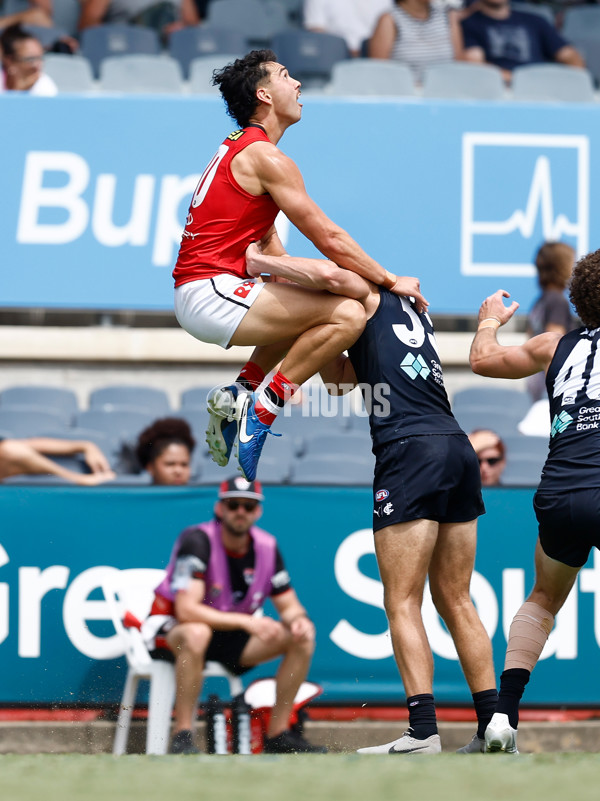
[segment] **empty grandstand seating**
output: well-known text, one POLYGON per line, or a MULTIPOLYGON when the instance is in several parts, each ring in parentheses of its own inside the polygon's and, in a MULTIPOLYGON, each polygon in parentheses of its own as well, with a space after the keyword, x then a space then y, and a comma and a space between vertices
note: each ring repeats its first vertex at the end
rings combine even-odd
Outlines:
POLYGON ((192 60, 189 69, 189 89, 192 94, 219 94, 219 88, 212 83, 213 74, 214 70, 222 68, 226 64, 232 62, 242 54, 220 54, 199 57, 192 60))
POLYGON ((58 413, 68 425, 79 408, 77 397, 74 391, 60 387, 26 385, 9 387, 0 392, 0 408, 8 406, 13 407, 25 406, 58 413))
POLYGON ((241 31, 229 28, 221 28, 207 24, 197 26, 187 27, 174 32, 170 35, 168 48, 171 56, 179 61, 185 78, 189 77, 190 64, 194 58, 213 56, 220 56, 221 62, 220 67, 227 63, 232 53, 243 55, 247 49, 246 35, 241 31))
POLYGON ((44 71, 53 79, 61 93, 82 92, 94 91, 95 87, 93 72, 90 62, 84 56, 53 53, 48 53, 44 61, 44 71))
POLYGON ((246 38, 249 47, 268 47, 274 35, 288 28, 290 24, 286 7, 282 4, 273 0, 269 3, 258 0, 212 0, 208 6, 207 15, 207 21, 210 25, 237 30, 243 33, 246 38))
POLYGON ((68 426, 63 413, 49 410, 44 411, 38 407, 28 407, 24 405, 13 406, 3 405, 0 409, 0 429, 9 432, 10 436, 17 438, 35 437, 44 435, 48 430, 57 431, 66 430, 68 426))
POLYGON ((358 456, 344 456, 342 460, 338 455, 322 454, 303 457, 295 461, 292 467, 291 484, 318 484, 367 486, 371 485, 373 480, 374 458, 368 454, 364 457, 358 456))
POLYGON ((452 62, 430 66, 425 70, 423 84, 423 96, 429 98, 443 98, 485 100, 498 100, 503 98, 505 94, 505 87, 500 69, 488 64, 478 64, 463 62, 452 62))
MULTIPOLYGON (((143 412, 132 410, 118 409, 108 410, 97 408, 83 411, 78 413, 75 418, 76 425, 80 427, 94 429, 105 433, 109 436, 116 436, 123 441, 134 441, 141 431, 155 419, 155 415, 148 412, 143 412)), ((2 419, 0 409, 0 426, 2 419)))
POLYGON ((351 59, 337 62, 332 66, 331 79, 324 88, 325 93, 334 95, 403 96, 410 96, 415 94, 415 85, 412 71, 407 65, 396 61, 376 59, 351 59))
POLYGON ((593 102, 594 98, 594 87, 592 75, 588 70, 571 67, 559 64, 536 64, 518 68, 513 71, 512 90, 513 100, 529 101, 593 102))
POLYGON ((99 388, 91 392, 89 399, 89 409, 97 409, 110 410, 121 407, 129 407, 157 417, 170 415, 171 411, 168 395, 164 390, 148 386, 136 385, 113 385, 99 388))
POLYGON ((132 54, 104 58, 100 65, 100 87, 103 91, 116 92, 155 94, 165 93, 174 94, 183 92, 183 77, 180 64, 177 60, 165 55, 132 54))
POLYGON ((480 388, 475 387, 456 392, 452 400, 452 408, 454 415, 463 429, 467 433, 477 429, 491 429, 503 438, 518 433, 518 424, 525 416, 531 404, 530 396, 526 392, 498 387, 480 388))
POLYGON ((304 88, 323 88, 331 79, 332 69, 334 64, 350 57, 345 40, 341 37, 323 33, 318 33, 305 30, 292 29, 275 35, 271 41, 271 45, 281 63, 287 67, 291 76, 303 83, 304 88))
POLYGON ((134 54, 141 54, 156 55, 160 53, 161 47, 158 33, 151 29, 138 26, 121 24, 106 24, 88 28, 81 32, 81 54, 89 60, 92 65, 94 75, 98 77, 100 69, 100 64, 104 58, 134 54))

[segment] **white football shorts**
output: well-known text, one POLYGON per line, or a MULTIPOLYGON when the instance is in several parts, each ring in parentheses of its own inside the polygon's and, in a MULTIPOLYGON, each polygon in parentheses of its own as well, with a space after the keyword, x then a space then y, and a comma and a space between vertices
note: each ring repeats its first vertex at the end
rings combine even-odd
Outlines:
POLYGON ((197 339, 227 348, 232 337, 243 318, 264 287, 264 283, 252 278, 242 279, 236 276, 224 273, 210 278, 185 283, 175 288, 174 301, 175 315, 181 327, 197 339))

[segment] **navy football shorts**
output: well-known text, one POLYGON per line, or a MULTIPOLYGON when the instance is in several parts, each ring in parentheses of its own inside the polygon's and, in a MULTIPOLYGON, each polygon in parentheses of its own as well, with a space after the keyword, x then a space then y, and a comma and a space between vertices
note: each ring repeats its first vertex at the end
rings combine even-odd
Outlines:
POLYGON ((578 568, 585 564, 593 547, 600 548, 600 488, 590 488, 559 493, 536 493, 534 497, 534 510, 537 517, 540 543, 544 552, 547 556, 571 567, 578 568))
POLYGON ((392 442, 379 449, 376 455, 374 486, 373 530, 377 531, 387 526, 419 519, 433 520, 442 523, 457 523, 470 521, 485 513, 481 492, 481 484, 479 464, 475 453, 466 435, 461 433, 448 435, 415 435, 392 442))

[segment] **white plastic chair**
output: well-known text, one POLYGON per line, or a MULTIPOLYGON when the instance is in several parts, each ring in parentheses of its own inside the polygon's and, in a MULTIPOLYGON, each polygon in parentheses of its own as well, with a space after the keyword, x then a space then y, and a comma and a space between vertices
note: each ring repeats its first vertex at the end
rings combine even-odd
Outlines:
MULTIPOLYGON (((135 625, 127 626, 127 612, 142 621, 147 615, 152 602, 154 589, 164 577, 164 571, 159 569, 134 568, 125 570, 107 570, 102 587, 114 627, 121 639, 128 665, 128 671, 119 711, 113 747, 113 755, 123 755, 126 751, 131 721, 140 678, 150 681, 146 743, 146 753, 160 755, 167 753, 176 686, 174 665, 169 661, 152 658, 139 630, 135 625)), ((218 662, 207 662, 204 671, 204 677, 223 677, 228 680, 232 697, 243 692, 243 685, 239 676, 232 674, 218 662)))

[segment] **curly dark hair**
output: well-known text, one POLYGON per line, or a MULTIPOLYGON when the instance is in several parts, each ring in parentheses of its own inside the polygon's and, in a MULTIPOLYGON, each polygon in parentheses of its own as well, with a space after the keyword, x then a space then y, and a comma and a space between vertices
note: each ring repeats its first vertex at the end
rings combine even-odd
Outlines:
POLYGON ((563 242, 546 242, 539 249, 536 255, 535 264, 538 274, 539 285, 544 288, 550 285, 566 288, 571 275, 576 254, 571 246, 563 242))
POLYGON ((575 265, 570 285, 570 299, 583 325, 590 329, 600 328, 600 250, 596 250, 581 258, 575 265))
POLYGON ((180 444, 186 447, 191 455, 195 447, 196 442, 192 435, 189 424, 183 418, 165 417, 156 420, 149 426, 141 432, 138 438, 136 449, 136 455, 140 464, 144 468, 162 454, 167 447, 172 444, 180 444))
POLYGON ((233 63, 213 72, 213 85, 218 86, 225 102, 227 112, 238 124, 242 128, 246 127, 259 104, 256 94, 257 86, 268 77, 269 73, 264 64, 270 62, 277 62, 277 57, 271 49, 253 50, 241 59, 236 59, 233 63))

